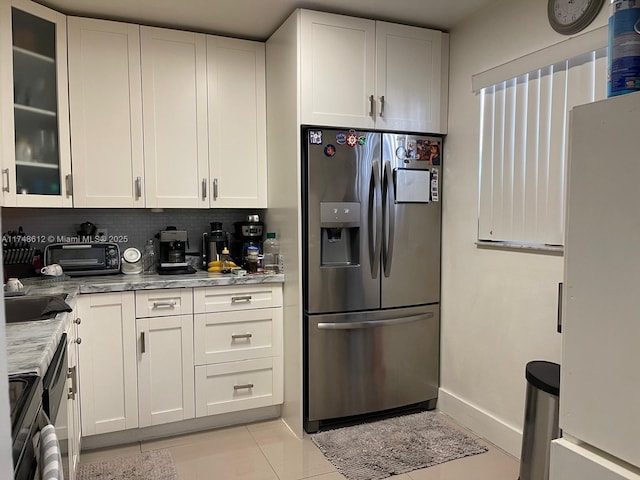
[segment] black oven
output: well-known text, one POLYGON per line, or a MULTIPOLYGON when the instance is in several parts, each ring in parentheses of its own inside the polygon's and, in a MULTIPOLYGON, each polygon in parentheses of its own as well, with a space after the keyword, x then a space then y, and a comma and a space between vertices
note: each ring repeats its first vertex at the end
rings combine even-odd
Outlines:
POLYGON ((14 375, 9 377, 9 390, 12 430, 12 452, 14 467, 14 480, 33 480, 36 476, 38 469, 38 464, 33 444, 33 438, 45 420, 44 414, 56 428, 56 432, 61 442, 61 449, 63 460, 63 467, 69 463, 65 461, 66 444, 62 441, 66 439, 67 418, 66 409, 67 401, 65 389, 67 377, 67 335, 63 334, 49 367, 42 378, 36 375, 14 375))
POLYGON ((12 431, 12 453, 14 468, 14 480, 31 480, 35 477, 37 466, 33 444, 33 438, 38 428, 38 420, 40 415, 42 402, 42 382, 40 377, 36 375, 15 375, 9 377, 9 394, 12 431))

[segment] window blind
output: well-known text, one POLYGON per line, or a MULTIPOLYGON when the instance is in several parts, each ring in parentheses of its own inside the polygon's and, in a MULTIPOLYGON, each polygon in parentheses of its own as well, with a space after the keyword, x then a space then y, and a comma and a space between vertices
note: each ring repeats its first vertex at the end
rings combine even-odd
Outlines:
POLYGON ((602 48, 510 79, 481 89, 480 94, 481 111, 478 234, 478 240, 530 245, 562 245, 564 233, 564 211, 565 167, 567 157, 569 112, 574 106, 606 98, 606 75, 607 69, 606 48, 602 48))

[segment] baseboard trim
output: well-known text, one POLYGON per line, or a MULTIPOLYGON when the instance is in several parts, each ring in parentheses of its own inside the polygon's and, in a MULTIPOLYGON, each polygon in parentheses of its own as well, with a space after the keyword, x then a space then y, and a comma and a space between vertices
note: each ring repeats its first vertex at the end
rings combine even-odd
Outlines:
POLYGON ((452 393, 443 388, 439 389, 438 409, 478 435, 487 440, 508 453, 519 459, 521 452, 522 432, 501 420, 490 413, 452 393))
POLYGON ((129 429, 122 431, 83 437, 81 441, 81 447, 82 451, 123 445, 135 442, 155 440, 177 435, 188 434, 211 429, 242 425, 267 420, 280 418, 281 412, 281 405, 275 405, 242 411, 197 418, 150 427, 129 429))

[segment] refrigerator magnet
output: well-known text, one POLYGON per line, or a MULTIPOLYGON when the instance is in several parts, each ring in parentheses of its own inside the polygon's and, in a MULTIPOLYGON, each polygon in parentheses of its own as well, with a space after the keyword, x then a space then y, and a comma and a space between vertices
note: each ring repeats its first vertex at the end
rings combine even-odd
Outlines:
POLYGON ((334 145, 330 144, 328 144, 324 149, 324 154, 328 157, 333 157, 336 153, 336 148, 334 145))
POLYGON ((354 130, 350 130, 346 137, 346 141, 347 145, 351 147, 355 147, 358 143, 358 137, 354 130))
POLYGON ((362 135, 358 137, 358 144, 361 145, 365 145, 366 143, 366 136, 362 135))
POLYGON ((321 145, 322 143, 322 130, 309 130, 309 142, 310 144, 321 145))
POLYGON ((336 135, 336 143, 340 145, 342 145, 346 144, 346 136, 347 136, 345 132, 338 132, 336 135))

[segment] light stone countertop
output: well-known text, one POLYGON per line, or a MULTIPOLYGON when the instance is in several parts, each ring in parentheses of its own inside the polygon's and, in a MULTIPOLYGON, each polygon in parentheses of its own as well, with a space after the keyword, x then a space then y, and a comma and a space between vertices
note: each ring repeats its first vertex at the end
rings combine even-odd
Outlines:
MULTIPOLYGON (((197 272, 193 274, 177 275, 165 275, 151 274, 129 275, 120 274, 88 277, 76 277, 54 282, 37 279, 23 279, 26 295, 43 295, 68 293, 66 302, 74 309, 77 294, 101 293, 168 288, 186 288, 216 286, 257 284, 262 283, 284 283, 285 274, 257 274, 242 276, 230 274, 213 274, 205 272, 197 272)), ((44 375, 63 334, 70 314, 65 312, 59 314, 53 319, 29 322, 6 324, 6 333, 8 368, 8 374, 34 373, 44 375)))
MULTIPOLYGON (((34 373, 41 376, 45 374, 64 332, 71 313, 61 312, 55 318, 44 320, 6 324, 7 363, 8 375, 17 374, 34 373)), ((66 302, 70 307, 75 308, 75 295, 73 291, 55 293, 69 293, 66 302)))

